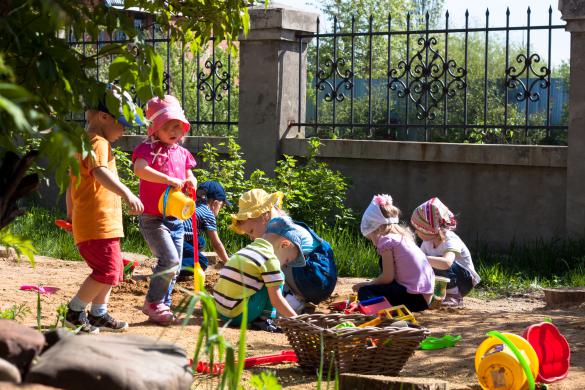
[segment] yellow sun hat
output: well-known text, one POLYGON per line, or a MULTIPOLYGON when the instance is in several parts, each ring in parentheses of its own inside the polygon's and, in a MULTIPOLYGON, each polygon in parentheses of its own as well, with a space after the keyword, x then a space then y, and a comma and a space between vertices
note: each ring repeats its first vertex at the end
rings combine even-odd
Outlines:
POLYGON ((269 193, 262 189, 253 189, 241 195, 238 202, 238 210, 237 214, 232 214, 232 223, 230 227, 232 230, 239 234, 245 233, 237 226, 238 221, 243 221, 256 218, 269 211, 274 207, 279 208, 281 207, 284 194, 279 191, 273 193, 269 193))

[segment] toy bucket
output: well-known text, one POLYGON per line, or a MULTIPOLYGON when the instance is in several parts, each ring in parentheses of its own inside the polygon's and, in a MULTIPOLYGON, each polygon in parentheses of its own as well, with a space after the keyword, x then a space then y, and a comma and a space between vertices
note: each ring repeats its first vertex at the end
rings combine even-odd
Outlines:
POLYGON ((186 195, 179 189, 169 186, 161 196, 159 200, 158 207, 159 211, 164 217, 169 216, 184 220, 191 218, 195 211, 195 201, 186 195))
POLYGON ((537 381, 545 383, 552 383, 565 378, 567 376, 570 365, 570 347, 566 339, 552 323, 543 322, 543 323, 532 325, 525 329, 523 336, 530 344, 534 348, 539 360, 539 369, 537 381))
POLYGON ((446 296, 446 294, 447 286, 450 281, 450 279, 445 277, 437 276, 435 278, 435 286, 433 295, 433 299, 438 300, 444 300, 446 296))
POLYGON ((475 359, 475 369, 482 389, 487 390, 514 390, 535 389, 535 383, 534 379, 538 373, 539 367, 538 357, 530 344, 523 338, 514 334, 508 333, 501 333, 493 331, 488 333, 488 338, 484 340, 476 350, 475 359))

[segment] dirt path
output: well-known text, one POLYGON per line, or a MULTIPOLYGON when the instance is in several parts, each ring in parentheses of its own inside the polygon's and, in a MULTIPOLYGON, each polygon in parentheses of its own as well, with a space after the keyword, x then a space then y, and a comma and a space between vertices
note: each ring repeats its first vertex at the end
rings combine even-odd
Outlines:
MULTIPOLYGON (((457 347, 446 350, 430 351, 417 351, 404 368, 402 376, 433 377, 448 380, 452 389, 479 389, 473 366, 473 359, 476 348, 485 337, 486 331, 495 330, 521 334, 525 327, 550 317, 569 341, 571 348, 571 368, 568 378, 550 386, 551 390, 585 389, 585 306, 554 310, 546 309, 541 294, 486 301, 468 297, 465 309, 429 311, 416 315, 419 322, 439 336, 445 333, 462 335, 463 339, 457 347)), ((28 262, 0 259, 0 309, 5 309, 14 304, 26 303, 32 312, 20 321, 32 326, 36 324, 36 294, 18 290, 19 286, 26 284, 40 284, 59 287, 60 291, 53 295, 42 297, 42 323, 47 326, 55 322, 56 308, 70 298, 88 273, 85 263, 60 260, 38 256, 36 268, 31 268, 28 262)), ((143 278, 150 273, 151 260, 135 255, 127 254, 127 258, 134 258, 143 261, 136 273, 138 280, 136 284, 127 283, 115 289, 112 295, 110 310, 115 317, 130 323, 129 332, 163 339, 177 344, 187 350, 188 354, 193 353, 198 321, 193 319, 184 329, 179 326, 164 328, 149 323, 140 310, 148 284, 143 278)), ((248 356, 271 353, 290 348, 284 335, 253 331, 247 333, 248 356)), ((283 387, 299 389, 315 389, 315 378, 304 375, 295 365, 281 365, 269 368, 276 372, 283 387)), ((341 278, 332 299, 347 296, 357 279, 341 278)), ((235 345, 238 338, 238 329, 226 329, 226 338, 235 345)), ((317 310, 327 311, 325 304, 317 310)), ((245 378, 250 377, 250 371, 246 371, 245 378)), ((198 378, 203 383, 208 379, 198 378)))

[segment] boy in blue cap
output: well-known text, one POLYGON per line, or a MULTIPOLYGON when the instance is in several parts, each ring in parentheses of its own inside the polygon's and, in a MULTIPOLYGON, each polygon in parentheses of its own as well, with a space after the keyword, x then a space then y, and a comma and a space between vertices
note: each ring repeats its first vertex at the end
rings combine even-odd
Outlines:
POLYGON ((275 332, 282 331, 272 321, 278 311, 282 316, 293 317, 297 314, 284 297, 282 291, 284 284, 284 273, 280 270, 282 266, 299 267, 304 267, 306 263, 301 247, 302 243, 302 236, 295 227, 291 219, 287 217, 278 217, 270 220, 262 237, 256 239, 250 244, 233 255, 220 271, 220 277, 214 288, 213 294, 219 316, 223 321, 230 321, 230 325, 239 326, 242 320, 243 302, 247 297, 247 313, 248 325, 253 329, 275 332))
MULTIPOLYGON (((210 240, 213 248, 224 265, 229 259, 226 251, 217 231, 217 216, 224 205, 232 206, 227 199, 224 189, 218 181, 206 181, 198 186, 197 193, 196 209, 197 229, 197 249, 199 257, 199 262, 203 270, 207 268, 209 263, 207 258, 202 254, 205 247, 205 233, 210 240)), ((186 268, 192 269, 194 265, 194 255, 193 228, 191 219, 184 221, 184 240, 182 266, 180 277, 184 278, 192 275, 192 271, 185 269, 186 268)))

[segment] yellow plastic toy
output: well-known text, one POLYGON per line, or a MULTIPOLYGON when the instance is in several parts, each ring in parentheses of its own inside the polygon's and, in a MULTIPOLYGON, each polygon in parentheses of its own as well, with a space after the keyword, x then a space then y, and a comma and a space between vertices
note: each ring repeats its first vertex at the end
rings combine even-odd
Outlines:
POLYGON ((169 216, 185 220, 191 218, 195 211, 195 204, 194 200, 190 198, 179 189, 169 186, 161 196, 158 205, 159 212, 165 216, 169 216))
POLYGON ((475 352, 475 368, 481 388, 485 390, 535 390, 535 383, 534 379, 537 375, 539 370, 539 360, 532 346, 523 338, 515 334, 492 331, 486 335, 490 336, 482 342, 475 352))
POLYGON ((399 306, 394 306, 387 309, 380 310, 378 313, 378 317, 372 320, 358 326, 358 328, 362 328, 370 326, 377 326, 382 322, 382 318, 386 318, 393 319, 397 321, 403 320, 404 321, 409 321, 414 324, 418 324, 414 316, 410 311, 405 305, 397 305, 399 306))

